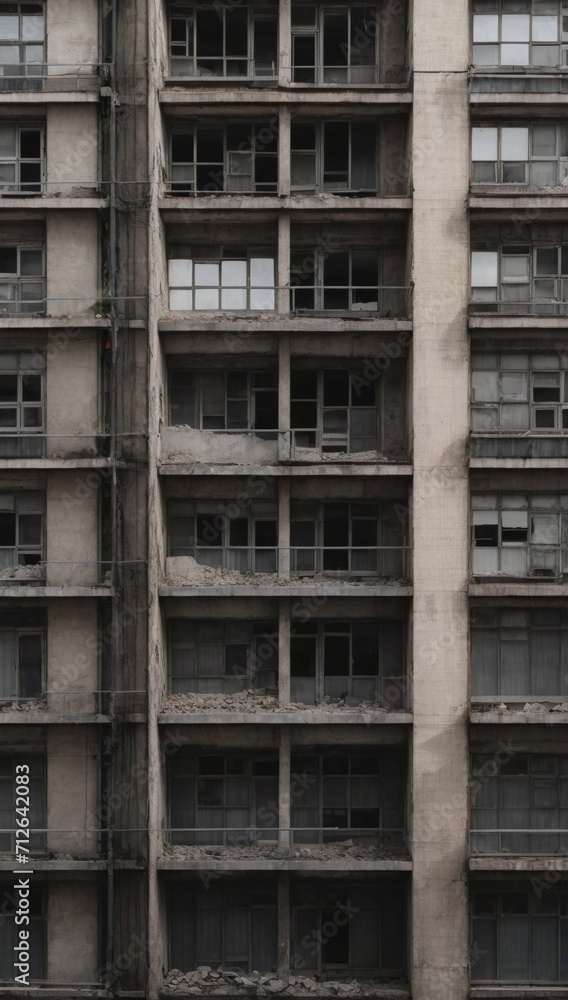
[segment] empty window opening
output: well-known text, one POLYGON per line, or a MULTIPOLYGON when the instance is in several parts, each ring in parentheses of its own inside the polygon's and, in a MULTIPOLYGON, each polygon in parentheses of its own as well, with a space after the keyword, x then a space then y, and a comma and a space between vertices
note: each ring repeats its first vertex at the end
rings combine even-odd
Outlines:
POLYGON ((345 85, 360 84, 373 84, 378 82, 378 25, 377 8, 364 6, 344 7, 292 4, 292 80, 296 83, 320 83, 345 85))
POLYGON ((198 247, 176 246, 170 247, 168 264, 169 284, 169 307, 172 311, 185 310, 227 310, 272 311, 275 307, 275 255, 272 249, 264 247, 198 247))
POLYGON ((18 612, 0 614, 0 699, 33 699, 41 697, 45 687, 45 616, 43 612, 18 612))
POLYGON ((211 127, 191 126, 172 128, 171 141, 171 181, 169 190, 174 194, 183 195, 225 193, 243 193, 276 194, 278 189, 277 168, 278 136, 276 129, 267 123, 255 124, 235 124, 211 127))
POLYGON ((278 33, 277 18, 274 9, 240 5, 223 7, 189 7, 185 10, 172 8, 170 19, 170 52, 172 77, 201 78, 211 77, 240 79, 255 78, 275 78, 277 74, 278 33))
POLYGON ((291 701, 311 704, 320 703, 325 697, 338 698, 351 698, 355 701, 372 701, 389 708, 400 708, 405 706, 405 664, 403 622, 398 620, 381 619, 377 621, 293 622, 290 649, 291 701))
POLYGON ((294 444, 296 448, 317 448, 323 453, 358 453, 378 450, 378 420, 377 383, 361 379, 358 373, 342 369, 306 370, 296 369, 291 372, 291 428, 294 432, 294 444))
POLYGON ((278 840, 278 756, 247 757, 233 752, 227 756, 221 755, 195 756, 181 752, 170 760, 170 781, 169 785, 171 844, 220 845, 240 847, 256 843, 259 838, 278 840))
POLYGON ((291 517, 291 571, 301 576, 317 573, 330 573, 356 576, 375 575, 383 576, 402 575, 404 562, 402 543, 396 544, 400 537, 386 532, 384 540, 381 521, 386 512, 385 506, 378 503, 336 502, 319 504, 295 502, 292 506, 291 517))
POLYGON ((252 503, 247 511, 230 502, 196 502, 172 499, 168 504, 169 556, 191 556, 199 563, 213 568, 222 567, 243 572, 272 573, 277 571, 277 519, 274 503, 252 503), (238 516, 234 516, 236 507, 238 516))
POLYGON ((379 312, 384 316, 393 295, 383 295, 384 290, 380 288, 380 251, 376 248, 325 251, 318 248, 300 250, 293 250, 291 256, 292 310, 359 311, 379 312))
POLYGON ((338 194, 359 192, 375 194, 378 190, 378 127, 376 122, 333 122, 311 123, 296 120, 291 127, 291 191, 296 192, 328 192, 338 194))
POLYGON ((7 246, 3 244, 0 248, 0 314, 28 313, 41 312, 45 307, 44 256, 42 247, 7 246))
POLYGON ((477 494, 472 497, 472 570, 474 574, 504 573, 512 576, 556 578, 568 571, 568 494, 515 494, 509 495, 487 494, 477 494))
POLYGON ((41 493, 30 493, 0 494, 0 570, 8 570, 17 566, 31 566, 39 564, 43 557, 43 525, 45 496, 41 493))
POLYGON ((169 672, 171 693, 231 694, 250 689, 276 692, 278 681, 278 624, 274 621, 217 621, 196 622, 189 620, 174 620, 169 623, 169 672))
POLYGON ((244 371, 200 371, 172 370, 170 374, 170 425, 187 425, 201 430, 236 431, 241 430, 278 431, 278 401, 277 372, 266 370, 250 372, 244 371))

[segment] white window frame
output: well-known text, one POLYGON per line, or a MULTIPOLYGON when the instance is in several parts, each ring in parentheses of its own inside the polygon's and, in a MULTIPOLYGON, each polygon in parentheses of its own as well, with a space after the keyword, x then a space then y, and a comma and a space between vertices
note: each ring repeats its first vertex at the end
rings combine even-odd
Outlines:
POLYGON ((567 46, 562 33, 562 17, 568 10, 565 0, 560 0, 556 5, 553 0, 544 6, 556 6, 555 13, 540 14, 542 0, 527 0, 526 11, 521 14, 510 14, 502 9, 504 0, 480 0, 478 7, 485 6, 485 11, 475 10, 476 5, 474 0, 473 25, 473 63, 476 67, 495 66, 525 66, 552 67, 566 65, 567 46), (538 29, 545 26, 541 23, 534 20, 539 17, 546 18, 556 18, 557 27, 556 40, 540 39, 538 29), (491 31, 492 39, 486 39, 482 37, 485 33, 478 18, 489 15, 494 17, 497 31, 491 31), (511 21, 503 20, 510 17, 526 17, 528 21, 528 37, 524 35, 520 24, 513 25, 511 21), (536 59, 538 55, 550 49, 556 49, 556 57, 554 61, 536 59), (514 54, 510 50, 514 47, 526 48, 526 58, 506 58, 514 54), (486 49, 497 49, 498 61, 491 60, 486 49), (523 37, 510 37, 520 32, 523 37))
POLYGON ((190 247, 184 246, 171 246, 168 261, 169 309, 175 312, 180 311, 251 312, 274 311, 276 307, 276 252, 274 248, 266 247, 239 248, 238 253, 229 246, 200 247, 194 258, 190 247), (245 264, 245 280, 243 284, 223 284, 223 263, 245 264), (272 283, 263 285, 253 283, 254 260, 272 261, 272 283), (200 281, 196 268, 218 267, 217 281, 206 284, 200 281), (240 299, 239 306, 231 304, 231 299, 240 299), (216 304, 209 305, 215 295, 217 299, 216 304))

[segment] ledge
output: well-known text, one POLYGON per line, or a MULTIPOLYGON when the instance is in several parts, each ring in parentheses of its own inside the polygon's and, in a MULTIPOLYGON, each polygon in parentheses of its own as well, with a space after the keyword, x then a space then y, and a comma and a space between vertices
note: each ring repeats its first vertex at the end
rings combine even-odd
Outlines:
POLYGON ((102 597, 109 598, 114 596, 114 589, 103 585, 90 587, 76 587, 70 586, 66 587, 23 585, 19 586, 0 586, 0 597, 23 599, 73 597, 82 597, 95 598, 102 597))
POLYGON ((506 597, 510 596, 531 598, 536 597, 568 597, 568 585, 555 582, 537 581, 528 581, 524 582, 516 581, 504 581, 478 582, 470 583, 468 592, 470 597, 506 597))
POLYGON ((469 871, 490 872, 490 871, 509 872, 544 872, 549 871, 568 872, 568 857, 564 856, 544 855, 519 856, 503 855, 472 855, 469 860, 469 871))
MULTIPOLYGON (((248 584, 241 585, 193 586, 189 580, 186 586, 160 584, 158 590, 160 597, 304 597, 412 597, 413 589, 411 585, 390 585, 384 584, 372 585, 360 584, 344 585, 331 583, 322 586, 296 585, 289 583, 256 586, 248 584)), ((46 594, 38 595, 38 588, 30 588, 36 590, 36 596, 51 596, 46 594)), ((568 597, 566 588, 562 588, 561 593, 568 597)), ((110 588, 105 593, 111 594, 110 588)), ((556 592, 551 596, 558 596, 556 592)))
MULTIPOLYGON (((347 461, 343 463, 322 462, 316 463, 299 463, 287 462, 274 466, 254 464, 216 464, 169 462, 162 460, 158 466, 158 473, 163 476, 187 476, 192 475, 225 476, 235 475, 242 476, 262 475, 274 477, 331 476, 355 475, 360 476, 394 476, 413 477, 413 466, 406 464, 397 465, 389 463, 359 463, 355 461, 347 461)), ((0 470, 3 465, 0 460, 0 470)))
MULTIPOLYGON (((0 458, 0 471, 6 471, 32 469, 71 469, 80 468, 84 469, 97 468, 111 468, 111 460, 105 457, 65 458, 51 458, 40 457, 36 458, 0 458)), ((115 463, 120 467, 125 467, 125 463, 115 463)))
POLYGON ((205 104, 252 105, 296 104, 304 106, 311 103, 336 105, 351 104, 368 106, 374 104, 401 104, 412 105, 413 96, 408 84, 392 85, 389 90, 383 85, 378 84, 373 87, 365 86, 360 89, 341 88, 336 85, 320 88, 315 85, 308 87, 298 84, 280 88, 277 82, 261 85, 251 82, 249 86, 239 88, 235 83, 229 84, 218 83, 213 90, 210 83, 195 81, 177 82, 178 78, 169 78, 172 82, 158 90, 158 97, 160 104, 189 104, 194 105, 205 104))
POLYGON ((41 316, 33 315, 7 316, 1 315, 0 320, 0 330, 49 330, 54 329, 85 328, 106 329, 110 328, 110 318, 90 316, 41 316))
MULTIPOLYGON (((34 197, 0 196, 0 211, 3 209, 7 210, 19 209, 31 210, 74 209, 99 210, 108 208, 110 202, 108 198, 96 197, 49 196, 34 197)), ((82 187, 79 183, 76 187, 82 187)))
MULTIPOLYGON (((33 873, 41 871, 107 871, 107 861, 103 859, 90 860, 68 859, 41 859, 31 856, 29 863, 33 873)), ((12 872, 15 867, 20 867, 13 857, 6 859, 0 859, 0 871, 7 871, 12 872)))
POLYGON ((568 986, 534 986, 496 985, 494 986, 471 986, 470 991, 470 1000, 538 1000, 552 1000, 556 998, 563 1000, 568 997, 568 986))
POLYGON ((258 872, 263 871, 278 872, 282 871, 297 872, 308 872, 315 875, 330 872, 367 872, 390 871, 404 872, 412 871, 412 860, 379 859, 375 860, 350 859, 321 861, 313 859, 249 859, 237 860, 229 859, 220 861, 213 858, 205 860, 175 860, 162 858, 157 860, 157 869, 163 871, 217 871, 222 872, 245 871, 258 872))
POLYGON ((237 724, 282 725, 356 725, 360 726, 379 725, 408 725, 413 723, 413 715, 409 712, 370 711, 364 712, 341 710, 324 712, 320 710, 280 711, 240 711, 231 709, 226 711, 215 710, 174 714, 159 714, 157 722, 161 725, 227 725, 237 724))
POLYGON ((71 983, 54 986, 49 985, 41 986, 34 986, 33 982, 29 987, 18 985, 10 985, 11 982, 0 981, 0 996, 5 997, 21 997, 36 1000, 42 1000, 42 998, 54 998, 54 1000, 66 1000, 82 998, 86 1000, 105 1000, 115 995, 108 992, 101 986, 89 986, 75 985, 71 983))
POLYGON ((486 458, 470 458, 469 465, 471 469, 524 469, 528 470, 549 469, 566 469, 568 466, 568 457, 564 458, 504 458, 500 459, 495 457, 486 458))
MULTIPOLYGON (((8 711, 0 711, 0 726, 5 725, 65 725, 69 724, 76 725, 104 725, 110 722, 109 716, 94 714, 78 714, 70 713, 66 715, 59 713, 52 713, 48 711, 20 711, 16 709, 8 711)), ((86 697, 90 693, 86 692, 86 697)))
MULTIPOLYGON (((171 314, 162 318, 157 324, 160 333, 214 332, 228 336, 239 335, 304 332, 321 334, 338 333, 344 334, 369 332, 374 333, 412 331, 412 321, 407 319, 384 319, 353 313, 334 318, 327 315, 312 315, 280 314, 273 311, 265 313, 243 315, 208 312, 185 313, 182 318, 176 318, 171 314)), ((559 325, 565 328, 568 322, 567 318, 559 325)))
POLYGON ((79 91, 54 91, 50 92, 36 91, 25 92, 11 91, 2 92, 1 96, 2 104, 42 104, 65 103, 100 103, 100 88, 98 83, 89 90, 79 91))
POLYGON ((348 210, 391 212, 412 211, 413 201, 411 197, 397 196, 373 196, 359 197, 348 195, 316 195, 264 196, 252 193, 245 195, 234 194, 214 195, 200 195, 193 197, 162 196, 158 201, 159 210, 167 211, 202 212, 222 209, 235 211, 276 210, 304 211, 311 210, 321 212, 330 211, 334 216, 348 210))
POLYGON ((525 711, 508 709, 506 710, 492 709, 488 711, 471 712, 469 716, 469 723, 476 724, 500 725, 505 724, 524 725, 528 724, 551 725, 566 725, 568 721, 568 712, 553 712, 546 710, 525 711))
POLYGON ((479 195, 469 194, 469 207, 471 211, 480 210, 487 214, 493 211, 504 211, 508 213, 513 210, 527 211, 532 210, 537 210, 544 213, 548 212, 563 213, 562 217, 568 216, 568 195, 565 188, 555 195, 548 194, 537 195, 533 193, 522 195, 517 192, 513 194, 500 193, 479 195))
POLYGON ((520 330, 549 330, 554 331, 561 330, 565 331, 568 324, 568 316, 541 316, 482 314, 469 314, 468 323, 470 330, 480 330, 499 329, 505 331, 511 331, 518 335, 520 330))

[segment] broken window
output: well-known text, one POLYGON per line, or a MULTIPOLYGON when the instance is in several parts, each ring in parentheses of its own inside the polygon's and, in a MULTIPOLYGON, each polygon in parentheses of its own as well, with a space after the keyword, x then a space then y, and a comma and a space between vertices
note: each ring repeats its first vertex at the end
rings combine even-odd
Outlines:
POLYGON ((278 427, 278 399, 277 372, 268 370, 254 371, 202 371, 172 370, 170 374, 170 425, 188 425, 197 429, 218 431, 259 430, 276 431, 278 427))
POLYGON ((304 975, 317 974, 331 981, 344 971, 352 975, 365 974, 373 977, 386 976, 401 978, 405 972, 406 905, 404 885, 398 880, 374 885, 372 881, 347 883, 326 879, 323 884, 317 881, 297 881, 292 884, 291 894, 292 914, 292 946, 291 969, 304 975))
POLYGON ((328 122, 313 123, 296 120, 291 124, 291 192, 372 193, 378 192, 378 127, 376 121, 328 122))
POLYGON ((565 34, 563 28, 563 17, 566 13, 566 4, 557 0, 473 0, 473 63, 477 66, 524 66, 528 65, 556 67, 566 63, 565 34))
POLYGON ((230 694, 249 689, 278 689, 278 624, 274 621, 255 621, 245 620, 225 621, 213 620, 200 622, 185 619, 170 621, 169 626, 169 669, 171 693, 217 693, 230 694))
POLYGON ((530 982, 565 982, 568 978, 568 894, 556 885, 546 885, 545 891, 535 891, 535 885, 523 882, 477 884, 472 889, 472 942, 477 945, 475 966, 472 971, 473 982, 499 981, 530 982))
POLYGON ((381 619, 374 621, 328 621, 293 622, 290 642, 291 701, 310 704, 321 703, 325 697, 337 698, 350 698, 357 702, 372 701, 386 708, 400 708, 405 706, 405 662, 403 624, 400 620, 381 619))
MULTIPOLYGON (((382 507, 377 501, 364 503, 343 501, 323 503, 296 502, 292 504, 291 519, 291 571, 299 576, 304 576, 319 573, 336 573, 351 576, 377 575, 382 576, 403 575, 403 546, 382 544, 381 520, 383 515, 382 507)), ((394 542, 397 536, 391 536, 394 542)))
POLYGON ((226 193, 243 193, 276 194, 278 189, 277 166, 278 138, 277 129, 266 122, 261 124, 240 123, 211 126, 173 126, 171 137, 171 182, 169 186, 171 193, 180 195, 226 193))
POLYGON ((506 575, 556 578, 568 572, 568 494, 477 494, 472 497, 472 528, 473 540, 472 573, 477 574, 502 573, 506 575))
POLYGON ((239 79, 272 78, 277 77, 277 16, 274 8, 248 7, 241 4, 201 7, 172 7, 170 17, 170 37, 171 77, 200 78, 210 77, 239 79))
POLYGON ((200 564, 214 568, 223 567, 241 572, 272 573, 277 571, 277 527, 276 504, 255 502, 245 507, 233 502, 197 502, 181 500, 169 500, 168 507, 169 556, 190 556, 200 564))
POLYGON ((41 86, 40 80, 33 81, 33 77, 41 77, 45 71, 44 63, 45 55, 45 9, 43 3, 4 3, 0 3, 0 90, 37 89, 41 86))
POLYGON ((45 305, 44 255, 42 247, 14 246, 0 245, 0 314, 31 313, 44 311, 45 305))
POLYGON ((522 315, 534 312, 553 315, 564 314, 568 297, 568 246, 530 246, 526 244, 499 246, 495 244, 474 245, 472 251, 471 271, 472 303, 495 303, 503 312, 522 315), (562 309, 558 307, 559 302, 563 304, 562 309))
POLYGON ((0 883, 0 903, 3 918, 0 924, 0 980, 14 984, 15 968, 14 970, 15 949, 20 942, 20 933, 23 928, 29 932, 29 937, 26 942, 29 946, 30 980, 46 980, 46 913, 47 909, 46 886, 37 883, 37 877, 31 879, 29 894, 29 925, 21 925, 21 916, 17 918, 20 922, 16 924, 19 894, 14 892, 14 881, 0 883))
POLYGON ((30 769, 26 772, 29 777, 29 810, 30 850, 41 851, 45 843, 46 810, 45 803, 46 790, 45 785, 45 770, 43 757, 37 755, 20 754, 16 756, 0 755, 0 853, 14 853, 16 845, 16 824, 17 811, 16 803, 21 765, 26 765, 30 769))
POLYGON ((42 192, 45 166, 44 138, 42 128, 38 126, 0 123, 0 195, 15 194, 33 194, 42 192))
POLYGON ((325 6, 298 4, 292 3, 292 79, 294 83, 358 84, 373 84, 378 82, 378 25, 377 8, 372 6, 325 6))
POLYGON ((203 966, 244 973, 251 971, 270 972, 277 963, 277 892, 275 880, 250 876, 246 882, 222 880, 212 882, 207 887, 194 883, 180 884, 170 890, 168 902, 170 958, 170 968, 188 972, 203 966))
POLYGON ((194 845, 220 845, 238 847, 254 844, 259 839, 278 839, 278 782, 279 766, 278 755, 250 757, 233 752, 229 755, 196 756, 181 752, 170 760, 169 787, 171 843, 194 845))
POLYGON ((568 811, 565 806, 568 801, 568 755, 532 754, 515 753, 510 760, 504 755, 472 754, 471 848, 473 852, 488 853, 511 852, 515 854, 533 853, 544 854, 566 853, 568 846, 568 811), (547 833, 537 833, 539 829, 546 829, 547 833))
POLYGON ((41 697, 44 689, 45 635, 45 617, 43 612, 14 611, 9 613, 5 612, 0 615, 0 699, 31 699, 41 697))
POLYGON ((291 375, 291 425, 294 447, 316 449, 322 453, 359 453, 378 450, 378 418, 377 383, 366 380, 357 373, 343 368, 319 370, 293 369, 291 375))
POLYGON ((472 355, 472 430, 488 432, 547 432, 564 433, 568 431, 568 359, 559 354, 523 353, 482 353, 472 355))
POLYGON ((534 124, 519 126, 491 126, 473 127, 472 132, 472 182, 529 184, 536 187, 561 186, 568 176, 568 126, 552 123, 534 124))
POLYGON ((36 565, 43 559, 43 542, 44 494, 38 492, 0 493, 0 570, 8 570, 17 566, 29 566, 36 565))
POLYGON ((37 437, 44 430, 44 379, 45 357, 39 352, 0 352, 0 457, 37 457, 43 455, 43 437, 37 437))
POLYGON ((275 310, 275 251, 266 247, 236 247, 202 246, 192 247, 179 245, 170 247, 168 264, 169 284, 169 307, 172 311, 185 310, 248 310, 252 311, 275 310))
POLYGON ((291 257, 292 310, 355 311, 368 311, 384 315, 385 305, 380 287, 380 253, 377 247, 371 248, 330 251, 318 248, 293 249, 291 257))
POLYGON ((372 754, 368 747, 365 753, 351 752, 329 753, 318 755, 291 755, 291 821, 294 844, 319 844, 354 839, 358 845, 373 844, 381 834, 389 832, 399 836, 403 833, 405 773, 403 755, 398 751, 389 749, 372 754))
POLYGON ((568 676, 565 671, 568 658, 568 613, 558 608, 536 609, 508 609, 494 610, 474 608, 471 617, 471 649, 472 697, 477 698, 493 696, 500 697, 508 696, 514 700, 524 701, 528 697, 568 695, 568 676))

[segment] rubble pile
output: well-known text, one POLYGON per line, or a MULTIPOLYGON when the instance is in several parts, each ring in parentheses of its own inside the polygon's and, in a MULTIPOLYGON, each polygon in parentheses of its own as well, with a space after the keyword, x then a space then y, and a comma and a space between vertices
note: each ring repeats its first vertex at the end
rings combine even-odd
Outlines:
POLYGON ((26 713, 43 711, 47 710, 47 703, 46 699, 35 699, 37 700, 6 702, 0 703, 0 712, 6 712, 17 711, 26 713))
POLYGON ((208 966, 200 966, 197 970, 184 974, 178 970, 170 971, 163 982, 162 995, 242 996, 243 995, 261 997, 278 996, 310 996, 356 998, 380 996, 384 998, 402 998, 408 996, 408 988, 398 980, 377 981, 367 980, 329 981, 322 982, 300 975, 291 975, 287 983, 275 973, 261 974, 257 971, 246 973, 219 970, 215 971, 208 966))
MULTIPOLYGON (((164 583, 169 586, 182 586, 190 584, 194 586, 247 585, 259 586, 263 585, 287 587, 306 587, 327 588, 333 583, 333 578, 319 574, 288 578, 280 576, 276 573, 254 573, 225 568, 220 565, 212 567, 198 563, 192 556, 168 558, 164 583)), ((365 577, 361 579, 340 579, 341 587, 360 588, 362 581, 365 585, 404 586, 408 586, 410 581, 404 578, 399 579, 372 577, 365 577)))
POLYGON ((306 711, 322 713, 330 713, 339 710, 357 711, 363 713, 393 711, 406 711, 406 709, 388 709, 377 702, 369 701, 359 701, 352 698, 332 699, 327 696, 318 704, 299 703, 279 704, 276 697, 268 694, 261 695, 253 689, 231 694, 208 694, 180 693, 168 696, 161 711, 168 714, 187 713, 200 713, 206 711, 260 711, 289 712, 306 711))
POLYGON ((342 842, 307 845, 298 845, 285 849, 279 848, 277 843, 267 844, 271 831, 267 830, 266 835, 259 843, 240 845, 238 842, 231 846, 167 845, 164 849, 164 857, 170 860, 186 861, 191 860, 209 861, 231 859, 288 859, 293 860, 302 859, 319 861, 349 859, 374 861, 387 859, 396 860, 409 858, 408 850, 400 837, 391 840, 386 838, 378 843, 370 845, 348 840, 342 842))
POLYGON ((489 712, 496 711, 501 713, 525 715, 540 714, 544 715, 552 712, 557 713, 568 713, 568 702, 564 702, 557 704, 550 702, 536 702, 532 703, 528 702, 523 706, 511 704, 510 706, 503 702, 498 705, 489 703, 485 704, 476 704, 472 706, 472 713, 476 713, 481 714, 489 712))

